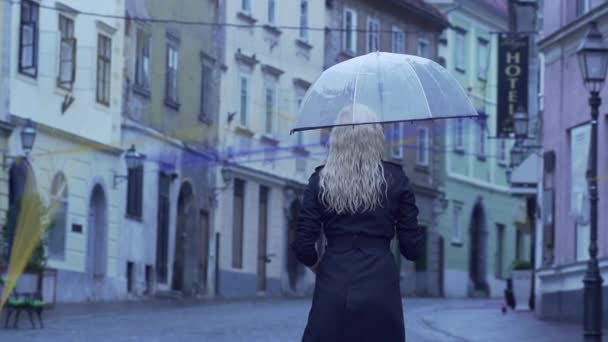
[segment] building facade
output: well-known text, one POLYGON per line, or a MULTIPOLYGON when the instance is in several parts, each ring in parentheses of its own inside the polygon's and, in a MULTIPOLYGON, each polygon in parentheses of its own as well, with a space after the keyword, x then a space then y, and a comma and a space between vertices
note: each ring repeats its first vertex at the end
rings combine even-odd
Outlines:
MULTIPOLYGON (((123 67, 122 49, 124 33, 124 26, 121 20, 81 15, 81 11, 107 13, 116 16, 124 16, 124 8, 116 4, 98 4, 67 1, 48 7, 41 7, 39 2, 27 0, 5 8, 10 13, 3 18, 9 21, 8 30, 3 30, 3 38, 9 38, 9 54, 3 53, 3 72, 8 72, 8 120, 14 127, 8 141, 8 154, 14 156, 23 154, 19 133, 26 120, 31 119, 37 130, 36 139, 28 163, 34 174, 36 187, 49 206, 57 208, 50 219, 50 232, 47 250, 49 259, 47 266, 57 270, 56 301, 102 300, 123 297, 126 292, 124 269, 119 267, 122 211, 118 208, 122 198, 121 192, 112 186, 114 173, 121 172, 124 165, 120 143, 121 93, 120 71, 123 67)), ((9 183, 17 181, 12 174, 9 183)))
MULTIPOLYGON (((588 220, 588 199, 585 173, 589 156, 590 132, 590 120, 589 93, 584 86, 576 54, 577 49, 588 30, 591 21, 596 21, 605 40, 608 34, 608 3, 601 1, 559 1, 551 2, 545 1, 540 11, 542 18, 542 28, 539 48, 544 60, 542 96, 544 101, 542 139, 544 148, 542 173, 543 180, 539 187, 543 205, 540 212, 542 224, 537 230, 537 285, 536 294, 537 314, 540 318, 581 322, 583 317, 583 278, 587 267, 590 227, 588 220)), ((602 180, 608 169, 605 156, 606 134, 605 101, 599 108, 598 129, 598 194, 599 198, 598 219, 598 255, 600 271, 604 280, 603 291, 607 290, 606 284, 608 261, 608 235, 605 229, 607 206, 605 199, 608 189, 607 183, 602 180)), ((608 320, 607 306, 603 305, 604 326, 608 320)), ((604 100, 608 94, 605 86, 599 93, 604 100)))
POLYGON ((498 32, 508 31, 507 1, 455 1, 435 1, 450 20, 451 28, 445 31, 439 46, 439 54, 445 66, 457 79, 485 120, 460 119, 447 121, 444 127, 442 149, 445 153, 444 176, 445 209, 441 215, 439 227, 444 239, 444 263, 445 273, 443 286, 447 297, 478 296, 502 296, 510 273, 510 265, 515 260, 529 260, 530 233, 517 228, 518 215, 525 210, 525 201, 511 196, 506 174, 511 142, 505 139, 492 139, 497 133, 496 123, 497 99, 496 93, 498 32))
POLYGON ((276 294, 299 295, 311 292, 314 278, 311 272, 297 262, 288 245, 295 235, 295 222, 302 192, 314 167, 322 163, 321 155, 325 153, 319 142, 319 132, 307 132, 289 135, 300 104, 308 88, 321 73, 323 66, 325 14, 323 1, 222 1, 225 22, 240 25, 236 27, 226 27, 221 34, 225 43, 220 95, 222 99, 219 112, 219 152, 225 166, 215 168, 219 200, 215 222, 218 273, 216 295, 228 297, 262 294, 276 294))
MULTIPOLYGON (((0 5, 0 26, 2 29, 2 33, 0 36, 0 151, 3 155, 7 155, 7 139, 13 128, 7 121, 8 111, 8 96, 9 92, 8 81, 8 76, 10 68, 9 64, 10 44, 9 26, 10 26, 10 3, 4 3, 0 5)), ((0 172, 0 227, 4 226, 6 209, 8 209, 8 177, 3 164, 3 168, 0 172)), ((5 260, 5 242, 0 240, 0 260, 5 260)))
POLYGON ((171 18, 176 21, 213 22, 220 20, 217 15, 221 11, 219 2, 187 0, 172 2, 152 0, 129 0, 126 5, 129 18, 125 32, 125 59, 122 140, 124 150, 134 145, 138 152, 146 155, 143 167, 127 170, 128 178, 122 187, 127 194, 121 204, 125 213, 125 245, 129 246, 124 255, 125 265, 130 283, 129 288, 132 295, 172 293, 176 295, 199 296, 209 294, 212 284, 213 264, 210 258, 214 241, 211 226, 214 199, 213 178, 217 155, 212 148, 217 145, 217 116, 219 105, 219 80, 221 69, 221 50, 218 27, 207 25, 183 25, 146 20, 152 18, 171 18))

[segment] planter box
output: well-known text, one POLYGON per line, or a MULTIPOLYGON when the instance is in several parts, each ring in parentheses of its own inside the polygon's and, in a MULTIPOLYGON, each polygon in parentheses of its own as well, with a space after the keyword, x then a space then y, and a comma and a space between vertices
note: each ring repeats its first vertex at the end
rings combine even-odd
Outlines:
POLYGON ((514 295, 516 304, 515 311, 526 311, 530 310, 529 305, 529 301, 531 293, 532 270, 512 270, 513 291, 514 295))

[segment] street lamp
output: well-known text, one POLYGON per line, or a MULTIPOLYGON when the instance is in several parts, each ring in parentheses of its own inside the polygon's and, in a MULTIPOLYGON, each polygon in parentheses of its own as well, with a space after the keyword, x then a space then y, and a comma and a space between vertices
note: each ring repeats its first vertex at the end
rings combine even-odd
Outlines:
POLYGON ((33 148, 37 132, 36 128, 31 119, 27 119, 25 126, 21 130, 20 135, 23 153, 23 156, 18 155, 14 156, 7 155, 5 150, 2 159, 2 168, 5 169, 8 167, 8 161, 11 159, 15 159, 20 158, 29 154, 33 148))
POLYGON ((511 166, 514 168, 520 165, 523 161, 525 153, 525 150, 521 145, 517 144, 511 149, 510 156, 511 162, 511 166))
POLYGON ((517 109, 513 116, 514 129, 516 141, 522 143, 527 138, 528 130, 528 125, 529 121, 528 116, 521 104, 517 109))
MULTIPOLYGON (((126 151, 125 155, 125 159, 128 169, 132 169, 141 167, 146 156, 136 151, 135 146, 131 144, 131 147, 126 151)), ((115 189, 119 182, 120 179, 127 180, 129 176, 128 175, 122 175, 114 174, 113 181, 113 186, 115 189)))
POLYGON ((584 314, 583 321, 585 341, 602 341, 602 287, 603 280, 599 271, 597 256, 598 252, 597 241, 598 219, 597 158, 597 123, 601 101, 599 93, 605 80, 608 63, 608 47, 597 27, 597 22, 591 22, 589 30, 577 50, 579 65, 585 86, 590 93, 589 104, 591 108, 591 131, 588 170, 587 174, 590 202, 590 232, 589 259, 587 263, 587 268, 584 278, 584 314))

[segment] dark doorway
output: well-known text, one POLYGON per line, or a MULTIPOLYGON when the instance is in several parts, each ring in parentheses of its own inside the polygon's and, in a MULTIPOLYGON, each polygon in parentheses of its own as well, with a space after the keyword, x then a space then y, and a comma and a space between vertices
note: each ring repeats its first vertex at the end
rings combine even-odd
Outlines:
POLYGON ((257 291, 263 294, 266 290, 267 271, 266 267, 268 259, 267 252, 268 219, 268 204, 269 188, 261 185, 259 195, 259 213, 258 236, 258 252, 257 275, 257 291))
POLYGON ((89 210, 87 230, 87 267, 89 276, 92 277, 92 300, 100 300, 103 296, 103 283, 106 275, 107 255, 107 203, 105 193, 103 189, 100 185, 96 185, 91 194, 89 205, 89 210))
POLYGON ((158 283, 167 284, 168 278, 168 250, 169 228, 170 200, 170 190, 171 176, 163 172, 162 171, 159 175, 158 203, 157 226, 157 246, 156 257, 157 279, 158 283))
POLYGON ((206 294, 208 291, 208 281, 209 247, 210 240, 209 221, 209 213, 204 210, 200 210, 200 221, 201 247, 200 262, 199 267, 200 283, 202 287, 202 291, 206 294))
POLYGON ((489 286, 486 279, 487 273, 486 267, 487 253, 487 231, 485 210, 480 198, 474 206, 472 211, 469 231, 470 235, 469 274, 470 281, 469 296, 474 297, 489 297, 489 286))
POLYGON ((179 291, 184 291, 184 274, 186 259, 186 248, 189 236, 188 232, 192 230, 190 228, 193 221, 192 217, 194 213, 193 193, 192 186, 188 183, 184 183, 181 188, 178 198, 177 219, 177 223, 175 241, 175 248, 172 273, 172 290, 179 291))
POLYGON ((296 258, 295 254, 291 248, 291 243, 295 240, 296 228, 296 223, 298 215, 300 208, 300 203, 298 200, 294 200, 290 205, 288 221, 287 248, 287 269, 288 273, 289 285, 290 290, 294 291, 298 291, 298 278, 300 274, 300 266, 296 258))

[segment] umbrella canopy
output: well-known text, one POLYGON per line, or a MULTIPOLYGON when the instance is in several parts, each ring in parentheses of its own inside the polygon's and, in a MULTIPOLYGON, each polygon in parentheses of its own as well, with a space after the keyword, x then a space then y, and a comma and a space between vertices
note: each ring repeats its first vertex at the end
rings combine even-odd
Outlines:
POLYGON ((418 56, 380 52, 375 52, 339 63, 324 71, 318 79, 309 89, 302 102, 296 123, 291 132, 345 125, 373 123, 383 123, 469 117, 478 117, 477 111, 456 79, 444 68, 435 62, 418 56), (350 119, 343 114, 348 108, 367 107, 375 114, 374 122, 365 122, 351 110, 350 119))

